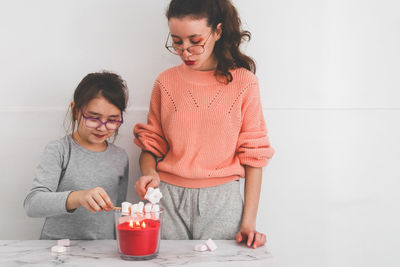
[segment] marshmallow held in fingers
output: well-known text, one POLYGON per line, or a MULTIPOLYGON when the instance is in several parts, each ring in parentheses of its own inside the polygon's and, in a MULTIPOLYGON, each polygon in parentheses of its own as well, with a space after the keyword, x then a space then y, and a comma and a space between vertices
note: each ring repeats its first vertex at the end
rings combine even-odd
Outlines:
POLYGON ((155 188, 149 187, 144 197, 146 199, 152 203, 153 204, 155 204, 159 202, 162 197, 162 194, 159 188, 153 189, 155 188))
POLYGON ((122 214, 125 215, 130 215, 130 213, 131 203, 129 202, 122 202, 121 204, 122 210, 122 214))

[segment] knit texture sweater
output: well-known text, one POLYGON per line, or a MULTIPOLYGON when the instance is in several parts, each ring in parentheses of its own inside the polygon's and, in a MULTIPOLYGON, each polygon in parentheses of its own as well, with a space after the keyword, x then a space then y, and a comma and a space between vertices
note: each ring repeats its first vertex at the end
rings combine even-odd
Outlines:
POLYGON ((192 188, 201 188, 215 186, 244 177, 245 173, 244 165, 255 167, 266 166, 274 151, 270 146, 260 100, 259 86, 255 74, 243 68, 239 68, 232 70, 233 81, 228 84, 221 83, 214 77, 214 71, 194 71, 183 64, 163 71, 156 79, 152 92, 147 124, 140 123, 134 126, 134 143, 144 150, 151 153, 158 158, 157 170, 162 181, 178 186, 192 188))
POLYGON ((33 217, 46 217, 39 239, 115 239, 114 220, 113 212, 104 211, 93 213, 83 207, 68 211, 66 207, 66 201, 71 191, 86 190, 96 187, 102 187, 106 192, 115 206, 119 206, 126 198, 129 166, 128 157, 124 150, 110 143, 103 152, 93 152, 83 147, 74 140, 70 134, 60 139, 49 142, 46 146, 35 172, 32 186, 24 202, 24 207, 28 216, 33 217))

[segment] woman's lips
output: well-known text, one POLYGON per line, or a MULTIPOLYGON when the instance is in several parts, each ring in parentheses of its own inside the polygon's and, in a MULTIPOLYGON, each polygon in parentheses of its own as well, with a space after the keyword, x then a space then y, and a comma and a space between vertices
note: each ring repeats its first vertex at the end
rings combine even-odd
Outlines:
POLYGON ((195 63, 195 61, 191 60, 186 60, 184 61, 186 65, 194 65, 195 63))

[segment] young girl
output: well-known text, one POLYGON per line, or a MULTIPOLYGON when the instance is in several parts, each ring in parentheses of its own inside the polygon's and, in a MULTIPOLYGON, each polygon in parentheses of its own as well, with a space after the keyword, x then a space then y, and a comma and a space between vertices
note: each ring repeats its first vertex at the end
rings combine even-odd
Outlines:
POLYGON ((118 205, 125 200, 128 181, 128 157, 124 150, 107 141, 111 137, 116 136, 119 128, 123 121, 122 114, 125 110, 128 98, 126 84, 118 75, 106 72, 88 74, 80 83, 76 89, 71 107, 72 134, 48 143, 42 156, 33 181, 33 185, 24 202, 25 209, 29 217, 46 217, 40 239, 115 239, 114 232, 113 213, 108 211, 114 208, 114 203, 118 205))
POLYGON ((153 88, 147 124, 137 124, 134 129, 135 142, 142 150, 140 161, 142 175, 134 187, 141 198, 149 187, 159 186, 164 196, 161 203, 165 210, 162 233, 164 239, 235 239, 239 242, 246 240, 247 245, 255 248, 266 244, 266 235, 256 230, 256 219, 261 185, 262 169, 273 155, 273 150, 269 144, 261 107, 258 83, 253 73, 255 69, 255 62, 240 51, 239 47, 243 38, 250 37, 250 32, 240 30, 241 23, 236 10, 229 0, 172 0, 166 13, 170 32, 166 44, 167 49, 181 58, 183 64, 169 69, 160 74, 156 80, 153 88), (244 205, 241 197, 239 181, 240 177, 245 177, 244 205))

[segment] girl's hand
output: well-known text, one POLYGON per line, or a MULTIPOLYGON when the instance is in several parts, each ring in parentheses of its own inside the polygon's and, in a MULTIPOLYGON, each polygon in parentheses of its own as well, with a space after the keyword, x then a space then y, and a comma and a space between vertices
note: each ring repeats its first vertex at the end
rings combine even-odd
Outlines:
POLYGON ((141 199, 144 199, 144 195, 146 194, 148 187, 152 187, 155 188, 159 186, 160 184, 160 180, 159 176, 157 172, 152 173, 154 174, 149 175, 145 175, 140 177, 138 181, 136 182, 135 187, 134 186, 136 192, 141 199))
POLYGON ((108 195, 103 188, 99 187, 98 187, 88 190, 84 190, 80 191, 79 202, 81 206, 86 208, 87 209, 92 212, 99 212, 103 210, 109 211, 114 208, 114 207, 108 195))
POLYGON ((264 246, 266 242, 266 235, 255 230, 255 228, 247 228, 243 226, 242 225, 239 231, 236 235, 236 241, 240 243, 240 242, 245 241, 247 246, 252 248, 254 249, 261 246, 264 246))

